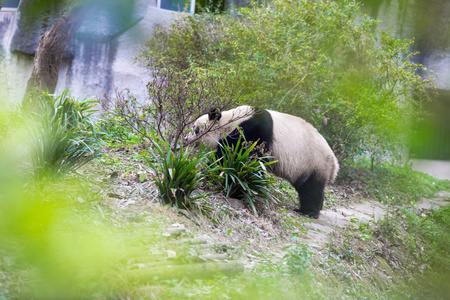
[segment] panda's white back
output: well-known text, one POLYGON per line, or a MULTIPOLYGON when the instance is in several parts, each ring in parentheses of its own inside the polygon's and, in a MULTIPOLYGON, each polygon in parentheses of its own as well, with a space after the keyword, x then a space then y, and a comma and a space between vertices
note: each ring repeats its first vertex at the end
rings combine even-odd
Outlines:
POLYGON ((274 167, 274 173, 279 176, 285 178, 291 182, 295 182, 298 178, 299 174, 305 174, 315 170, 319 171, 322 174, 327 175, 327 180, 330 181, 334 179, 337 173, 337 160, 333 152, 324 138, 313 126, 304 120, 298 117, 283 113, 269 110, 273 120, 273 144, 271 145, 272 155, 279 161, 274 167))

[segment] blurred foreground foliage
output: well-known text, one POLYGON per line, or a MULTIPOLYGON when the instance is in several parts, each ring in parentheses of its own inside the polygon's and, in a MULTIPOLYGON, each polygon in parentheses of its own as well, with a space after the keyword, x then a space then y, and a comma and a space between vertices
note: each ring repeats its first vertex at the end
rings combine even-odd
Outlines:
POLYGON ((325 137, 335 152, 342 164, 364 154, 379 158, 387 154, 391 157, 401 158, 407 146, 411 120, 421 117, 423 103, 429 100, 429 90, 433 89, 433 76, 423 79, 417 72, 428 73, 423 66, 410 61, 414 54, 409 50, 413 41, 393 38, 387 33, 375 31, 376 20, 360 15, 358 4, 352 0, 330 1, 289 0, 273 2, 235 10, 220 15, 210 13, 178 16, 169 26, 158 28, 141 53, 140 60, 153 69, 182 71, 203 69, 213 74, 224 76, 244 103, 291 113, 302 117, 314 125, 325 137))
MULTIPOLYGON (((79 211, 80 207, 76 208, 73 203, 77 188, 67 183, 61 184, 56 184, 49 182, 42 182, 37 186, 29 186, 21 191, 15 182, 11 182, 6 195, 1 204, 0 219, 0 239, 2 254, 2 259, 9 259, 16 262, 13 266, 18 275, 21 284, 15 288, 20 291, 19 295, 24 298, 55 299, 63 296, 68 299, 89 296, 99 292, 106 293, 110 292, 113 287, 111 280, 119 262, 121 243, 125 238, 116 233, 113 235, 98 214, 92 214, 86 209, 79 211), (15 183, 17 190, 13 190, 15 183)), ((5 189, 0 192, 5 196, 5 189)))
MULTIPOLYGON (((299 218, 288 214, 286 218, 295 229, 280 228, 292 235, 291 244, 283 250, 288 252, 282 259, 270 253, 251 253, 263 261, 250 271, 232 278, 219 275, 204 279, 174 278, 170 268, 165 268, 165 276, 153 276, 152 269, 144 269, 148 282, 140 284, 137 276, 130 281, 127 275, 136 257, 150 255, 145 243, 159 242, 140 234, 148 228, 147 222, 131 225, 115 220, 97 200, 102 192, 91 188, 88 181, 66 172, 55 182, 55 176, 28 176, 36 166, 30 159, 34 150, 30 145, 29 131, 21 127, 14 113, 0 111, 0 299, 23 298, 47 299, 72 298, 131 298, 268 299, 329 298, 338 295, 356 298, 376 296, 381 298, 414 297, 417 291, 408 287, 408 283, 384 286, 377 281, 361 277, 361 262, 355 263, 347 248, 340 256, 332 251, 317 259, 308 247, 299 242, 299 218)), ((423 92, 430 83, 416 76, 414 70, 420 66, 408 62, 408 42, 393 39, 384 34, 372 32, 374 21, 369 19, 356 23, 357 6, 352 1, 320 2, 293 0, 273 2, 268 6, 239 10, 236 17, 224 15, 181 16, 168 31, 160 31, 151 43, 162 46, 161 52, 146 52, 142 58, 160 68, 160 77, 169 68, 183 72, 187 69, 208 70, 201 74, 218 74, 216 78, 226 76, 231 88, 238 88, 246 102, 302 115, 320 129, 343 161, 367 152, 378 155, 403 144, 402 136, 410 118, 418 115, 421 104, 410 92, 423 92)), ((424 285, 428 295, 439 297, 448 272, 448 210, 427 216, 403 214, 394 220, 390 215, 380 226, 393 237, 392 244, 398 239, 396 228, 407 222, 412 226, 404 226, 408 240, 402 253, 417 256, 429 274, 440 278, 424 285), (424 255, 422 249, 439 249, 437 260, 424 255), (440 263, 446 273, 432 272, 436 263, 440 263), (433 283, 440 285, 433 290, 433 283)), ((410 169, 401 170, 385 168, 374 175, 384 179, 405 177, 409 187, 430 186, 434 182, 409 175, 410 169)), ((141 141, 110 120, 104 126, 113 130, 122 144, 141 141)), ((56 105, 49 116, 65 128, 74 128, 63 106, 56 105)), ((422 189, 402 189, 398 197, 418 196, 422 189)), ((244 252, 256 241, 238 241, 232 246, 244 252)), ((357 236, 375 235, 375 229, 361 225, 357 236)), ((420 290, 423 277, 420 268, 412 266, 420 290)), ((175 174, 170 164, 165 164, 166 180, 175 174)), ((163 188, 176 196, 178 186, 163 188)), ((64 137, 56 131, 43 131, 54 134, 51 138, 64 137)), ((438 186, 448 190, 448 182, 439 182, 438 186)), ((403 280, 403 274, 396 273, 395 279, 403 280)), ((163 154, 170 153, 174 147, 168 147, 163 154)), ((188 163, 193 175, 198 171, 188 163)), ((367 188, 378 187, 370 181, 367 188)), ((232 229, 218 228, 231 234, 232 229)), ((400 189, 395 185, 389 185, 395 191, 400 189)))
POLYGON ((123 248, 119 247, 124 237, 117 233, 112 236, 110 228, 100 214, 94 212, 98 194, 88 188, 88 181, 74 177, 63 176, 81 165, 67 163, 62 171, 61 162, 71 158, 70 154, 79 148, 73 145, 60 151, 46 151, 46 149, 57 149, 62 140, 69 144, 83 139, 82 123, 85 116, 77 108, 87 108, 90 104, 73 102, 65 92, 62 96, 53 98, 43 93, 39 110, 32 114, 0 107, 0 126, 2 130, 0 142, 0 249, 1 299, 19 298, 54 299, 63 297, 67 299, 85 297, 101 291, 106 292, 112 290, 112 284, 106 277, 112 276, 111 270, 116 267, 123 248), (42 164, 32 163, 37 155, 43 157, 42 164), (56 167, 52 164, 55 160, 60 162, 56 167), (65 133, 68 129, 70 136, 65 133))

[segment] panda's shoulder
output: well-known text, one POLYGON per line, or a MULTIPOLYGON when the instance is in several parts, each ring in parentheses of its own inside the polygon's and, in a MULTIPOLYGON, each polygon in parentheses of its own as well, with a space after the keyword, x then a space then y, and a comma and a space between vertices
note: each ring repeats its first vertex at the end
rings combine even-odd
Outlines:
POLYGON ((253 108, 251 106, 243 105, 223 112, 220 121, 223 125, 231 121, 234 123, 241 123, 247 120, 253 116, 254 112, 253 108))
POLYGON ((273 118, 277 120, 283 120, 287 122, 291 122, 305 125, 309 123, 300 117, 285 113, 271 110, 266 110, 271 114, 272 118, 273 118))
POLYGON ((300 117, 276 111, 269 110, 273 120, 273 125, 275 130, 279 131, 290 130, 294 130, 298 134, 304 133, 307 134, 320 135, 320 132, 311 124, 302 118, 300 117))

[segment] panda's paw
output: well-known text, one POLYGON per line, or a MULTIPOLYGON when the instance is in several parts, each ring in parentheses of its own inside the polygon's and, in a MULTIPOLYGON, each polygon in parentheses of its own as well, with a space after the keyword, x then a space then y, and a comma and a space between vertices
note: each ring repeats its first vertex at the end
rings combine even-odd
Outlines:
POLYGON ((320 212, 310 211, 303 211, 300 209, 294 209, 295 212, 301 215, 316 219, 320 218, 319 217, 320 212))

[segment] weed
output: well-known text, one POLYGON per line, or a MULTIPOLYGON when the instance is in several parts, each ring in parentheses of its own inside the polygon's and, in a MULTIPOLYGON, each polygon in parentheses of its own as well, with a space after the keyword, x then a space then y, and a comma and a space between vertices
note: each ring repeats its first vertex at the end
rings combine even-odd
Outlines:
POLYGON ((171 205, 177 208, 186 208, 190 207, 193 201, 197 198, 202 196, 191 198, 192 192, 201 186, 201 182, 204 176, 203 172, 199 170, 202 163, 210 153, 205 149, 197 153, 195 157, 193 155, 193 149, 183 149, 182 147, 175 153, 169 144, 162 141, 160 146, 156 141, 154 143, 157 153, 152 150, 150 152, 154 161, 149 158, 146 159, 151 168, 159 175, 154 177, 155 183, 160 193, 163 204, 171 205))
POLYGON ((96 130, 90 117, 94 111, 94 102, 90 101, 81 102, 71 99, 67 90, 60 95, 54 98, 51 94, 44 93, 37 98, 37 112, 29 112, 28 126, 32 142, 32 159, 34 174, 37 179, 46 177, 55 178, 59 178, 67 174, 76 170, 99 155, 98 139, 96 130))
POLYGON ((281 200, 283 204, 288 203, 296 203, 298 200, 298 193, 288 181, 280 178, 276 178, 277 182, 278 182, 276 191, 277 190, 281 200))
POLYGON ((329 189, 327 189, 326 192, 325 196, 324 207, 328 209, 329 208, 336 206, 339 202, 339 201, 336 196, 332 193, 331 193, 329 189))
POLYGON ((284 246, 283 250, 288 252, 283 257, 286 263, 285 267, 287 272, 288 273, 297 277, 301 277, 305 276, 310 267, 311 263, 309 257, 312 251, 305 245, 289 245, 285 247, 284 246))
POLYGON ((131 145, 142 144, 144 141, 142 136, 134 131, 132 129, 126 122, 122 117, 108 113, 103 116, 97 124, 99 130, 105 134, 101 138, 112 148, 114 148, 126 145, 131 145))
POLYGON ((258 215, 256 210, 255 203, 259 201, 258 198, 264 199, 264 204, 277 203, 276 199, 271 196, 272 185, 276 182, 273 177, 268 176, 267 169, 271 164, 276 163, 268 156, 258 157, 254 155, 257 145, 257 141, 249 145, 241 134, 236 143, 231 145, 225 140, 225 144, 219 144, 223 156, 218 158, 214 153, 209 156, 212 162, 208 168, 208 176, 210 180, 223 189, 226 193, 226 197, 241 198, 245 198, 252 209, 254 214, 258 215))

